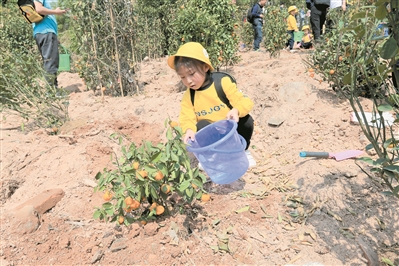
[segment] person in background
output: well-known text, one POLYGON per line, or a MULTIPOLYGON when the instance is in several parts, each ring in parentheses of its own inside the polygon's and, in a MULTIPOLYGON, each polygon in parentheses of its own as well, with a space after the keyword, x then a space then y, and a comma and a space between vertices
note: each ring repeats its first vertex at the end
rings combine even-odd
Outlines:
POLYGON ((346 0, 330 0, 330 6, 327 14, 326 23, 326 31, 331 31, 334 27, 335 22, 331 19, 332 15, 335 12, 345 12, 346 10, 346 0))
POLYGON ((304 34, 301 41, 298 45, 298 49, 299 48, 309 49, 312 48, 313 44, 312 45, 313 36, 310 32, 310 29, 308 25, 304 25, 302 28, 302 30, 304 33, 304 34))
POLYGON ((304 24, 305 18, 305 12, 303 8, 301 8, 299 12, 300 18, 299 28, 302 28, 304 24))
POLYGON ((320 40, 322 33, 323 26, 325 22, 327 13, 327 10, 330 4, 330 0, 310 0, 311 12, 310 20, 311 22, 311 26, 313 33, 315 41, 317 44, 320 40))
POLYGON ((288 47, 290 51, 294 52, 294 49, 293 51, 295 41, 294 40, 294 32, 298 32, 298 28, 297 23, 295 17, 296 12, 297 14, 297 10, 296 6, 291 6, 288 8, 288 12, 289 14, 287 18, 287 33, 288 33, 290 37, 287 41, 286 44, 288 50, 288 47))
POLYGON ((262 40, 263 35, 262 37, 263 18, 264 16, 262 12, 263 8, 268 0, 260 0, 259 2, 255 4, 252 8, 252 13, 253 21, 252 25, 254 32, 254 39, 253 50, 258 52, 260 48, 260 44, 262 40))
MULTIPOLYGON (((209 59, 208 53, 200 43, 194 42, 188 42, 180 47, 175 55, 170 56, 167 62, 170 68, 174 69, 187 89, 182 98, 179 119, 180 125, 184 134, 183 139, 184 144, 190 140, 195 142, 195 133, 210 124, 225 119, 231 119, 237 122, 237 131, 246 141, 247 145, 245 151, 249 147, 254 128, 254 121, 249 113, 252 109, 254 105, 253 101, 241 92, 237 87, 235 83, 231 81, 229 77, 225 77, 221 79, 221 86, 230 104, 233 108, 231 109, 219 98, 212 75, 213 67, 209 59), (195 92, 194 102, 191 98, 191 91, 195 92)), ((251 162, 257 164, 248 150, 246 153, 251 167, 251 162)))
POLYGON ((32 23, 33 29, 33 35, 43 60, 43 65, 46 72, 46 79, 49 85, 53 86, 58 89, 57 75, 59 64, 59 52, 58 48, 59 42, 57 37, 58 33, 58 27, 55 15, 60 15, 65 14, 68 10, 57 8, 53 10, 50 5, 49 0, 34 0, 35 8, 38 13, 44 16, 43 20, 37 23, 32 23))

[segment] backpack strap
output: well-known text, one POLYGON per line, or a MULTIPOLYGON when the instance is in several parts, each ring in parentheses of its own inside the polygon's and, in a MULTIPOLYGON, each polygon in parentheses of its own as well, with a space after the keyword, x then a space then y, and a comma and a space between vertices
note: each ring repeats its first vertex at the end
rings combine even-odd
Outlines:
MULTIPOLYGON (((229 74, 225 72, 222 72, 218 71, 216 72, 212 72, 212 76, 217 94, 219 98, 229 109, 233 109, 233 107, 230 103, 222 87, 221 82, 222 78, 227 76, 228 77, 230 78, 231 82, 236 83, 236 80, 229 74)), ((190 89, 190 96, 192 105, 194 106, 195 90, 190 89)))
POLYGON ((229 74, 224 72, 215 72, 211 74, 214 81, 214 83, 216 90, 218 96, 221 101, 227 105, 229 109, 233 109, 233 107, 230 103, 222 87, 221 82, 222 78, 227 76, 230 78, 231 82, 236 83, 235 79, 229 74))

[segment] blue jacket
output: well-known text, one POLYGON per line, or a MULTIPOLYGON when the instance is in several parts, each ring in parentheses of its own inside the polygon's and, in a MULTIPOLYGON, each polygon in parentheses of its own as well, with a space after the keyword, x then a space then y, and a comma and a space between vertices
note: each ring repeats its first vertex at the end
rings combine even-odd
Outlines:
POLYGON ((252 11, 252 16, 254 19, 261 18, 260 16, 262 13, 262 7, 258 4, 260 3, 257 3, 253 6, 252 11))

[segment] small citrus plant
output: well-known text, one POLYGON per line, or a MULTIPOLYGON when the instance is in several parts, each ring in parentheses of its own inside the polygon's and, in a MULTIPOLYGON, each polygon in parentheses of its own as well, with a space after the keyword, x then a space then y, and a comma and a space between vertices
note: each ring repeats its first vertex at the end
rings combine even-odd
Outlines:
MULTIPOLYGON (((131 142, 128 146, 122 146, 123 137, 113 133, 111 137, 118 138, 121 146, 122 156, 114 160, 115 169, 106 169, 96 175, 97 185, 94 191, 104 191, 103 197, 104 201, 101 207, 96 207, 93 218, 128 225, 135 222, 143 224, 162 215, 169 215, 174 211, 174 207, 169 198, 176 192, 185 202, 190 203, 195 199, 201 200, 204 194, 203 185, 207 178, 196 168, 191 168, 186 146, 181 140, 182 132, 176 121, 165 120, 167 142, 154 145, 148 141, 144 141, 140 147, 131 142)), ((180 212, 181 204, 175 208, 180 212)))

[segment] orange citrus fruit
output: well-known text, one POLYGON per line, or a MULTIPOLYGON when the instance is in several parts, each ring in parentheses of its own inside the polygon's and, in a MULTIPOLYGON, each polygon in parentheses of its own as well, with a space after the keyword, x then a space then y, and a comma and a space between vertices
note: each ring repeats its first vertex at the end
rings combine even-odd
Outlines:
POLYGON ((142 220, 139 222, 143 225, 146 225, 147 223, 147 221, 143 220, 142 220))
POLYGON ((195 189, 199 188, 198 187, 197 185, 193 184, 192 183, 192 187, 195 189))
POLYGON ((122 224, 124 221, 124 217, 123 216, 119 216, 118 220, 119 224, 122 224))
POLYGON ((201 199, 202 202, 208 202, 210 199, 210 195, 208 194, 202 194, 201 199))
POLYGON ((162 172, 160 171, 158 171, 155 176, 155 180, 159 180, 158 181, 163 179, 164 176, 162 172))
POLYGON ((161 187, 161 191, 166 194, 168 194, 171 190, 170 186, 166 184, 163 184, 161 187))
POLYGON ((343 60, 343 57, 341 56, 339 56, 338 60, 341 61, 343 60))
POLYGON ((156 207, 156 215, 160 215, 165 212, 163 211, 165 210, 163 206, 160 205, 156 207))
POLYGON ((140 164, 139 163, 135 161, 136 162, 133 162, 132 166, 136 171, 138 169, 140 164))
POLYGON ((134 210, 138 209, 140 206, 140 202, 136 200, 133 200, 132 204, 130 204, 130 208, 132 208, 134 210))
POLYGON ((124 209, 126 213, 127 212, 128 213, 132 211, 133 210, 132 207, 128 206, 130 207, 124 209))
POLYGON ((336 72, 334 70, 330 70, 329 73, 331 75, 332 75, 336 72))
MULTIPOLYGON (((146 178, 148 176, 148 172, 144 170, 140 170, 139 172, 138 170, 138 174, 143 178, 146 178)), ((137 175, 136 177, 138 178, 137 175)))
POLYGON ((130 206, 133 202, 134 200, 130 197, 126 197, 124 201, 125 201, 126 206, 130 206))
POLYGON ((314 78, 312 77, 314 77, 314 73, 310 73, 310 77, 314 78))
POLYGON ((169 123, 171 127, 175 127, 178 126, 178 122, 174 121, 172 121, 169 123))
POLYGON ((311 68, 307 71, 310 72, 314 72, 314 70, 315 69, 311 68))
POLYGON ((106 191, 103 196, 103 199, 106 201, 108 201, 112 198, 112 194, 108 191, 106 191))
POLYGON ((153 202, 149 209, 151 211, 157 207, 157 205, 154 201, 154 204, 153 202))

